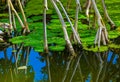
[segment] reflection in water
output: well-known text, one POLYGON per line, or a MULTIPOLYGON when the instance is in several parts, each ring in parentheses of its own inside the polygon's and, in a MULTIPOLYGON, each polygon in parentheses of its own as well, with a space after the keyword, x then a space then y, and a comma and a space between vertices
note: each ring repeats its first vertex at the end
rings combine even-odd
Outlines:
POLYGON ((0 82, 22 82, 20 81, 27 82, 31 82, 35 81, 36 82, 42 79, 43 79, 44 74, 41 73, 41 68, 45 66, 45 62, 42 62, 38 60, 42 57, 37 53, 39 52, 35 52, 32 48, 29 53, 29 54, 26 51, 29 49, 27 48, 22 48, 15 51, 12 47, 8 48, 4 49, 6 50, 0 51, 0 82), (18 54, 16 55, 20 57, 18 57, 17 66, 18 66, 17 68, 20 68, 20 70, 17 69, 16 71, 16 64, 15 60, 16 61, 15 55, 18 54), (27 56, 28 55, 29 55, 28 59, 28 64, 26 64, 27 56), (27 65, 27 73, 26 70, 24 67, 26 67, 23 65, 27 65), (22 50, 23 49, 25 50, 22 50))
POLYGON ((120 70, 119 65, 120 65, 119 50, 115 53, 114 52, 114 51, 101 52, 96 53, 87 51, 82 51, 78 52, 78 56, 74 58, 71 58, 71 57, 66 51, 62 52, 52 52, 47 55, 40 55, 32 49, 29 47, 24 47, 23 45, 19 45, 19 47, 14 45, 12 48, 8 48, 3 50, 4 51, 0 51, 0 82, 22 82, 20 81, 27 82, 119 82, 120 78, 120 72, 117 72, 120 70))
MULTIPOLYGON (((98 53, 95 53, 87 51, 82 51, 78 56, 78 57, 71 59, 70 58, 67 53, 61 52, 53 52, 51 56, 49 57, 50 69, 51 73, 50 78, 51 76, 51 82, 82 82, 108 82, 110 81, 115 82, 119 82, 120 79, 119 66, 120 63, 119 54, 116 54, 110 51, 98 53)), ((43 69, 46 70, 47 70, 47 66, 46 68, 43 69)))

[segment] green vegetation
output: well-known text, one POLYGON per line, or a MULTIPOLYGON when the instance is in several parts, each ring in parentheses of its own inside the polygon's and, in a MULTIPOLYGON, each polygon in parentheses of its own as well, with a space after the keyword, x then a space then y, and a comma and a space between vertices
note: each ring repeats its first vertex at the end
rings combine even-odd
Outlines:
MULTIPOLYGON (((24 35, 15 37, 9 40, 14 44, 17 44, 24 43, 24 46, 29 46, 33 47, 36 51, 41 52, 43 52, 43 23, 42 25, 43 17, 42 15, 43 11, 43 5, 40 5, 44 2, 41 0, 30 0, 27 4, 25 8, 25 12, 26 12, 28 18, 27 19, 31 33, 25 36, 24 35)), ((54 51, 63 51, 65 48, 66 42, 65 44, 64 36, 61 25, 60 21, 58 20, 58 16, 57 16, 55 11, 51 5, 50 1, 49 3, 48 1, 48 6, 49 10, 46 13, 50 15, 46 18, 50 21, 47 22, 47 34, 48 40, 49 50, 54 51)), ((79 15, 78 32, 80 36, 81 40, 82 43, 85 50, 97 52, 98 51, 98 47, 93 48, 95 36, 97 31, 97 29, 93 29, 91 24, 90 26, 82 22, 88 18, 83 14, 85 13, 82 13, 80 14, 79 15)), ((109 36, 108 34, 109 39, 113 39, 118 37, 120 34, 119 25, 120 27, 120 17, 118 13, 120 12, 119 8, 119 4, 118 6, 117 1, 114 1, 114 4, 117 6, 112 6, 113 3, 106 0, 106 5, 111 18, 115 21, 115 25, 116 24, 118 28, 115 30, 110 30, 110 26, 107 24, 106 24, 108 31, 109 36), (114 10, 115 9, 117 10, 114 10)), ((70 8, 68 12, 70 17, 70 21, 71 20, 73 24, 74 22, 75 15, 74 11, 75 5, 70 5, 70 8)), ((112 41, 109 46, 101 46, 99 50, 101 51, 105 51, 110 47, 115 47, 116 49, 116 45, 114 45, 113 46, 112 41)), ((8 15, 6 14, 0 14, 0 19, 1 17, 4 18, 0 20, 0 22, 8 22, 9 20, 5 18, 8 17, 8 15)), ((69 36, 70 37, 72 33, 70 26, 70 25, 67 21, 65 17, 64 17, 67 27, 67 29, 69 36)), ((20 26, 17 19, 16 20, 17 26, 18 31, 19 33, 20 26)), ((67 4, 67 0, 62 4, 66 7, 65 5, 67 4)), ((91 19, 93 19, 93 17, 91 14, 91 19)), ((102 9, 100 8, 101 13, 102 11, 102 9)), ((101 6, 99 4, 98 7, 100 7, 101 6)), ((73 4, 75 4, 74 2, 73 4)), ((63 3, 63 0, 62 1, 63 3)))

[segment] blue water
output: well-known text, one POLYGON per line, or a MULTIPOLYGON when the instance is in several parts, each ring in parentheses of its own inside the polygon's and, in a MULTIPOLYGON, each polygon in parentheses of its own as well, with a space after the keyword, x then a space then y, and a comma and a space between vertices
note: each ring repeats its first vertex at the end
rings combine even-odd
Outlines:
MULTIPOLYGON (((42 80, 43 76, 45 75, 41 73, 41 68, 45 66, 46 64, 46 62, 42 62, 38 59, 42 57, 37 53, 39 52, 36 52, 32 49, 30 52, 29 58, 28 62, 29 60, 28 65, 28 66, 32 66, 33 68, 34 73, 35 73, 34 77, 34 81, 37 82, 37 81, 42 80)), ((8 59, 10 59, 12 52, 12 48, 7 48, 7 53, 8 59)), ((4 56, 4 52, 2 51, 0 51, 0 59, 2 58, 6 58, 4 56)), ((15 62, 15 60, 13 57, 12 62, 15 62)))
POLYGON ((38 59, 41 57, 38 53, 39 52, 36 52, 32 49, 29 56, 29 61, 28 65, 32 66, 35 73, 34 80, 37 81, 42 80, 42 79, 44 75, 44 74, 41 73, 41 68, 45 66, 46 64, 46 62, 42 62, 38 59))
MULTIPOLYGON (((109 51, 107 60, 109 63, 112 57, 113 53, 114 52, 109 51)), ((114 64, 118 63, 117 62, 117 60, 119 57, 116 53, 115 56, 112 62, 114 64)))
MULTIPOLYGON (((30 52, 29 57, 29 61, 28 59, 29 63, 28 61, 28 66, 32 66, 33 68, 34 73, 35 73, 34 77, 34 81, 37 82, 38 82, 43 79, 44 75, 41 71, 42 67, 45 67, 46 66, 46 62, 45 61, 41 62, 40 59, 41 57, 38 52, 36 52, 32 49, 30 52)), ((12 52, 12 48, 7 48, 7 53, 8 59, 10 59, 12 52)), ((109 63, 112 57, 113 53, 114 52, 109 51, 107 60, 109 63)), ((112 63, 115 64, 117 63, 117 60, 119 57, 116 53, 113 59, 112 63)), ((0 51, 0 59, 2 58, 6 58, 4 56, 4 52, 2 51, 0 51)), ((91 76, 89 73, 88 78, 86 81, 86 82, 90 82, 91 78, 91 76)), ((15 60, 13 57, 12 62, 15 62, 15 60)))

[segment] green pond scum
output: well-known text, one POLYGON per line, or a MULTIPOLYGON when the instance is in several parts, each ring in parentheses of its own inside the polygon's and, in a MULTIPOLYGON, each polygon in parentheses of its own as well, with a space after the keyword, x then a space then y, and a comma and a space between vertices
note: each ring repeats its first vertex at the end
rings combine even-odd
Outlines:
MULTIPOLYGON (((118 47, 120 46, 116 47, 118 45, 116 44, 113 45, 113 39, 117 38, 120 34, 119 25, 120 27, 119 12, 120 14, 119 5, 116 4, 120 2, 118 2, 114 0, 113 1, 116 6, 112 6, 111 4, 113 4, 112 1, 110 2, 107 0, 105 1, 107 8, 108 12, 112 20, 114 21, 117 28, 116 30, 110 30, 110 25, 106 24, 108 33, 108 37, 110 40, 110 41, 109 45, 105 46, 101 46, 99 50, 98 47, 94 47, 94 42, 97 30, 97 27, 96 29, 92 28, 92 25, 88 25, 86 20, 87 18, 84 13, 84 11, 83 11, 79 14, 78 21, 78 32, 80 36, 81 41, 83 45, 83 49, 90 51, 92 51, 97 52, 98 50, 103 51, 109 50, 107 49, 112 47, 116 48, 120 48, 118 47), (115 11, 114 9, 115 7, 115 11)), ((43 5, 39 5, 43 3, 43 1, 35 0, 37 1, 31 0, 26 4, 25 11, 25 13, 27 17, 28 24, 31 31, 31 33, 27 35, 20 35, 16 36, 9 40, 11 42, 14 44, 17 44, 24 43, 25 46, 29 46, 33 47, 36 51, 43 52, 43 22, 42 24, 43 18, 43 9, 42 11, 43 5)), ((49 10, 47 12, 47 32, 47 36, 49 48, 52 51, 63 51, 65 48, 66 44, 64 38, 64 34, 61 27, 63 26, 61 24, 59 18, 56 13, 53 7, 54 6, 49 5, 50 4, 49 0, 48 1, 48 5, 49 10)), ((68 13, 73 24, 74 24, 75 16, 75 12, 74 8, 76 7, 74 2, 73 5, 69 5, 68 13)), ((6 13, 1 13, 0 16, 1 19, 0 22, 8 22, 8 14, 6 13)), ((71 37, 72 31, 69 24, 64 16, 65 22, 67 27, 67 31, 70 38, 71 37)), ((17 19, 16 20, 16 24, 18 32, 19 34, 20 30, 19 29, 21 28, 19 23, 17 19)), ((62 1, 64 6, 67 7, 66 4, 72 4, 66 1, 62 1)), ((98 7, 99 9, 100 7, 100 12, 103 12, 102 8, 101 10, 101 6, 99 3, 98 7)), ((90 19, 93 19, 93 15, 90 15, 90 19)), ((21 14, 19 14, 20 16, 21 18, 21 14)), ((98 3, 101 1, 96 2, 98 3)), ((92 10, 91 13, 93 12, 92 10)), ((92 20, 91 23, 93 22, 92 20)), ((82 2, 84 2, 83 0, 82 2)), ((74 45, 74 42, 73 43, 74 45)))

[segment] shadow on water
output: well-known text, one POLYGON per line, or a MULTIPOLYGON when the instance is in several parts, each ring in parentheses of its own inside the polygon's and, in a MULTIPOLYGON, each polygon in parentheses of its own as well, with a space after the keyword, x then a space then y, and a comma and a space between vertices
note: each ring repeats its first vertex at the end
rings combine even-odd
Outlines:
POLYGON ((39 53, 34 51, 33 49, 29 47, 25 47, 22 45, 17 46, 13 45, 8 48, 4 48, 4 50, 0 51, 0 82, 57 82, 55 81, 60 82, 119 82, 120 80, 120 71, 119 73, 120 67, 119 68, 120 63, 120 59, 119 57, 120 53, 120 49, 116 52, 109 50, 105 52, 92 52, 83 50, 79 52, 79 50, 77 50, 78 52, 78 56, 72 59, 71 58, 71 57, 67 52, 66 50, 62 52, 51 52, 48 56, 40 54, 39 53))

